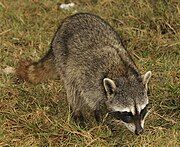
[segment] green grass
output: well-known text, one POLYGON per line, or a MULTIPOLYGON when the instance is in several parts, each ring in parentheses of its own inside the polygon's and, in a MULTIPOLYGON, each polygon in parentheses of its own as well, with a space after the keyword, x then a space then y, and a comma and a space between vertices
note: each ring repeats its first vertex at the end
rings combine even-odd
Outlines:
POLYGON ((68 11, 58 9, 57 4, 65 1, 53 0, 20 0, 16 1, 6 0, 0 0, 0 69, 6 68, 7 66, 16 67, 20 59, 31 59, 36 61, 42 57, 48 49, 53 35, 61 21, 66 17, 76 12, 91 12, 97 14, 102 17, 112 25, 118 32, 122 36, 124 44, 131 53, 142 73, 144 73, 148 70, 152 71, 153 75, 149 85, 150 89, 151 114, 146 118, 145 133, 139 136, 136 136, 127 130, 123 125, 117 126, 117 131, 112 132, 104 125, 97 126, 94 122, 85 129, 82 129, 75 125, 70 118, 69 109, 67 103, 64 89, 62 84, 57 81, 50 81, 41 84, 35 85, 25 82, 19 83, 15 82, 15 75, 0 73, 0 146, 21 146, 25 147, 32 146, 145 146, 176 147, 180 146, 180 4, 179 0, 141 0, 137 1, 129 0, 130 1, 122 0, 86 0, 88 1, 78 0, 75 1, 76 6, 72 9, 68 11))

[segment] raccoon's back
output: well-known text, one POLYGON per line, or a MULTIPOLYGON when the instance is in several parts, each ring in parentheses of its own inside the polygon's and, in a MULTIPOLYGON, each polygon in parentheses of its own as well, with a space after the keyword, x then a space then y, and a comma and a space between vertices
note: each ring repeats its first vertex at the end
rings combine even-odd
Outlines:
POLYGON ((63 66, 69 66, 83 68, 85 71, 84 67, 90 70, 96 70, 96 68, 105 68, 101 66, 107 66, 107 64, 111 64, 113 59, 115 63, 116 58, 110 58, 116 54, 116 50, 113 48, 120 48, 124 50, 123 45, 122 47, 121 41, 118 35, 111 26, 98 16, 91 14, 84 13, 80 13, 69 17, 63 21, 56 34, 52 43, 52 46, 58 63, 61 64, 63 63, 63 66))
POLYGON ((86 49, 87 46, 102 45, 121 45, 121 41, 119 37, 119 36, 109 24, 99 17, 95 15, 86 13, 81 13, 71 16, 64 20, 64 21, 57 32, 55 42, 58 41, 64 46, 66 50, 69 50, 71 46, 75 45, 75 47, 80 47, 78 48, 84 47, 86 47, 81 49, 87 50, 86 49))

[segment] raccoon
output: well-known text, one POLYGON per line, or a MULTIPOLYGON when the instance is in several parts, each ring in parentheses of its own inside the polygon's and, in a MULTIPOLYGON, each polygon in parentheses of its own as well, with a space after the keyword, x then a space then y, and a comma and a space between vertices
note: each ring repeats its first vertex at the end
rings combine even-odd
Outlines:
POLYGON ((147 109, 149 103, 147 93, 147 85, 151 76, 151 71, 149 71, 142 76, 131 57, 123 45, 120 37, 116 31, 103 19, 93 14, 85 13, 78 13, 64 19, 64 20, 58 28, 52 41, 48 53, 41 59, 37 62, 32 63, 30 62, 22 62, 16 71, 17 75, 22 78, 34 83, 38 83, 52 77, 54 78, 58 76, 63 82, 67 95, 67 101, 72 109, 73 119, 84 122, 84 117, 82 111, 84 107, 88 106, 94 113, 95 118, 98 123, 101 119, 102 110, 100 107, 101 104, 105 105, 109 114, 116 119, 122 121, 128 129, 136 134, 139 134, 143 132, 144 125, 144 121, 147 115, 148 110, 147 109))

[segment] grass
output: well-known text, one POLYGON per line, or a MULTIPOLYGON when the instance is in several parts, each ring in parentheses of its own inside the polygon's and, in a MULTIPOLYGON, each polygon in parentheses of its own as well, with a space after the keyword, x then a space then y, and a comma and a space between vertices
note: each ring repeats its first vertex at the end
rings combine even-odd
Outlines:
POLYGON ((117 131, 112 132, 104 125, 97 125, 93 122, 88 128, 82 129, 75 125, 70 118, 69 109, 66 100, 65 92, 62 85, 57 81, 50 81, 41 84, 35 85, 26 82, 16 83, 14 74, 0 74, 0 146, 21 146, 25 147, 32 146, 124 146, 159 146, 176 147, 180 146, 180 18, 180 4, 179 0, 143 0, 135 1, 131 0, 127 1, 123 0, 86 0, 88 1, 78 0, 75 1, 75 7, 69 10, 64 10, 58 9, 58 3, 62 3, 65 1, 53 0, 20 0, 16 1, 4 0, 0 0, 0 69, 4 69, 8 66, 13 67, 17 67, 19 59, 31 59, 36 61, 42 57, 48 49, 53 35, 61 21, 66 17, 77 12, 91 12, 97 14, 102 17, 112 25, 118 32, 122 36, 124 45, 131 53, 142 73, 144 73, 148 70, 152 70, 153 76, 149 85, 150 89, 150 93, 149 97, 151 105, 151 114, 146 118, 145 133, 139 136, 136 136, 130 132, 123 126, 117 126, 117 131))

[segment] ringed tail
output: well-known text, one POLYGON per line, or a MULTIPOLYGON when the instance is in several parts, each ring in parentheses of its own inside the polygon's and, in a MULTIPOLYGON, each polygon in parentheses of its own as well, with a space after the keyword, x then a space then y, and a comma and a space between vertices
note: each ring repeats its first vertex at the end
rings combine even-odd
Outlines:
POLYGON ((57 77, 57 73, 55 67, 55 59, 52 48, 50 49, 44 57, 37 62, 33 62, 29 60, 24 61, 20 61, 19 65, 16 69, 16 74, 20 79, 33 83, 38 83, 46 81, 49 79, 53 79, 57 77))

